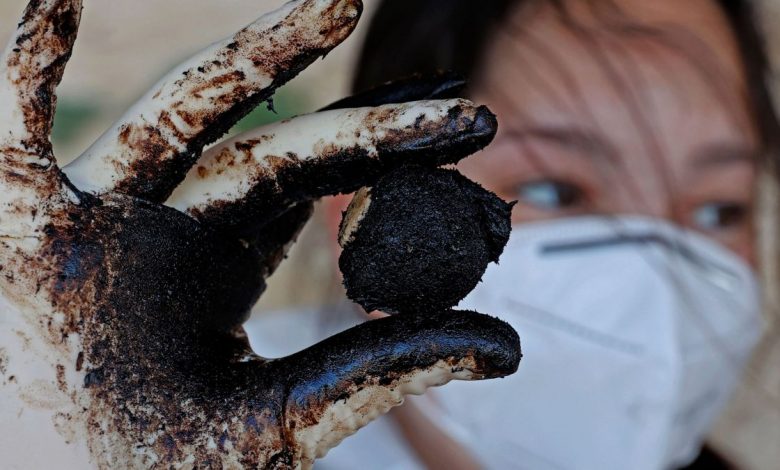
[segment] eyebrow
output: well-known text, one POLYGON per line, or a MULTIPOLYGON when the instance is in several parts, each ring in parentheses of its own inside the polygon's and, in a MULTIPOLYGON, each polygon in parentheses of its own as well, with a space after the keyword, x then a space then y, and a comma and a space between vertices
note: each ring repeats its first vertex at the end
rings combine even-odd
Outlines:
POLYGON ((530 137, 547 141, 565 148, 577 151, 579 153, 587 155, 614 165, 619 163, 619 151, 597 133, 582 128, 566 127, 543 127, 529 127, 509 130, 506 135, 510 138, 522 140, 530 137))
MULTIPOLYGON (((509 138, 524 139, 529 137, 545 140, 580 153, 600 159, 612 164, 620 164, 620 154, 616 148, 598 133, 583 128, 548 126, 536 126, 510 130, 506 134, 509 138)), ((694 170, 703 170, 737 164, 755 164, 759 158, 759 152, 744 144, 727 142, 709 144, 695 152, 690 165, 694 170)))
POLYGON ((752 165, 758 162, 759 156, 759 152, 743 144, 725 143, 720 143, 716 144, 710 144, 695 152, 689 165, 693 170, 702 170, 738 164, 748 164, 752 165))

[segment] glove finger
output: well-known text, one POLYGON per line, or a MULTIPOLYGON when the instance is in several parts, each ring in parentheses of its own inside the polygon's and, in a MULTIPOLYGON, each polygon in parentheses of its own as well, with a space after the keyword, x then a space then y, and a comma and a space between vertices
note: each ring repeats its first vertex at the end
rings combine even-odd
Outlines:
MULTIPOLYGON (((422 100, 456 98, 467 84, 459 75, 452 73, 444 73, 433 76, 416 76, 408 79, 391 82, 359 94, 338 101, 319 111, 361 107, 374 107, 388 104, 422 100)), ((265 278, 271 275, 285 257, 291 245, 295 240, 313 211, 313 205, 307 202, 295 206, 273 221, 273 230, 260 229, 252 236, 247 237, 264 259, 265 278)))
POLYGON ((439 99, 448 99, 460 97, 466 86, 466 80, 461 76, 454 73, 443 73, 431 76, 416 76, 401 80, 393 81, 337 101, 319 111, 364 107, 374 107, 389 104, 405 103, 411 101, 439 99))
POLYGON ((44 206, 76 199, 76 193, 66 187, 53 155, 50 139, 56 101, 55 90, 61 79, 75 40, 81 15, 81 0, 42 0, 29 3, 17 28, 0 61, 0 159, 0 235, 21 237, 28 236, 47 223, 45 217, 50 211, 44 206))
POLYGON ((516 372, 521 355, 518 335, 507 323, 476 312, 449 311, 427 316, 394 316, 364 323, 332 337, 299 353, 270 363, 271 368, 278 368, 288 381, 288 393, 284 410, 285 424, 293 454, 305 468, 339 442, 393 407, 402 404, 404 395, 422 393, 429 387, 442 385, 452 380, 474 380, 502 377, 516 372))
MULTIPOLYGON (((443 73, 432 76, 417 76, 384 84, 380 86, 335 102, 319 111, 363 107, 375 107, 387 104, 402 103, 411 101, 454 98, 460 95, 467 82, 459 75, 452 73, 443 73)), ((273 230, 259 230, 252 236, 246 238, 262 256, 264 277, 269 277, 277 268, 313 212, 313 206, 310 201, 294 206, 273 221, 273 230)))
POLYGON ((295 0, 266 15, 229 38, 208 48, 182 64, 159 82, 89 149, 65 170, 80 187, 95 193, 115 191, 161 203, 183 178, 202 151, 203 147, 219 138, 238 120, 259 103, 270 98, 274 90, 292 78, 316 59, 326 54, 348 36, 355 27, 362 8, 361 0, 295 0))
POLYGON ((313 213, 314 207, 312 202, 302 202, 294 206, 273 221, 273 230, 260 230, 248 241, 259 254, 262 261, 262 273, 264 279, 272 275, 284 259, 292 245, 296 240, 313 213))
MULTIPOLYGON (((319 111, 363 107, 373 107, 389 104, 423 100, 455 98, 461 93, 467 83, 463 78, 453 73, 445 73, 432 76, 417 76, 389 83, 335 102, 319 111)), ((247 237, 263 258, 263 271, 266 278, 273 273, 286 256, 289 249, 310 217, 313 211, 313 203, 307 202, 296 205, 273 221, 273 230, 258 230, 256 234, 247 237)))
POLYGON ((16 145, 24 145, 29 151, 38 151, 38 155, 47 155, 51 148, 49 141, 53 120, 55 101, 54 91, 61 79, 75 41, 81 14, 81 0, 45 0, 30 2, 16 31, 5 51, 0 66, 0 86, 4 91, 1 96, 3 107, 2 119, 14 119, 14 122, 2 123, 8 128, 4 134, 12 133, 16 145))
POLYGON ((384 173, 401 164, 411 162, 435 166, 454 163, 487 145, 493 138, 497 129, 495 117, 486 107, 478 107, 464 99, 441 101, 424 101, 377 107, 330 111, 303 116, 264 127, 221 144, 209 150, 167 202, 169 206, 176 208, 215 228, 240 234, 251 232, 297 202, 315 199, 326 195, 350 192, 372 183, 384 173))

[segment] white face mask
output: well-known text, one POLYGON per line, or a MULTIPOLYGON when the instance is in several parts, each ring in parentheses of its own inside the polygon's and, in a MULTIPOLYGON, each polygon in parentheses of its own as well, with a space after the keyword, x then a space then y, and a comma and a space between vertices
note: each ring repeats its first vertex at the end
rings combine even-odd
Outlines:
POLYGON ((739 380, 744 365, 760 334, 762 325, 756 279, 750 268, 730 252, 711 241, 658 220, 635 217, 585 217, 516 226, 498 266, 492 265, 476 290, 458 307, 498 315, 512 324, 521 336, 524 356, 517 374, 504 380, 451 385, 438 392, 456 432, 490 468, 567 469, 661 469, 681 467, 696 458, 706 434, 739 380))

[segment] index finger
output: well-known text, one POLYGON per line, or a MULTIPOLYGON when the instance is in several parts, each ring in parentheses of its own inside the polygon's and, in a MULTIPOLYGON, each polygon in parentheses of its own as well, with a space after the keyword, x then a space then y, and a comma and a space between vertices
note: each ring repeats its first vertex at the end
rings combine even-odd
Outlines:
POLYGON ((218 229, 236 232, 251 231, 296 203, 338 193, 347 193, 372 183, 389 170, 405 163, 437 166, 454 163, 487 145, 493 138, 497 129, 496 117, 486 108, 461 99, 412 102, 375 107, 328 111, 302 116, 260 128, 211 148, 191 171, 166 204, 189 214, 195 218, 218 229))

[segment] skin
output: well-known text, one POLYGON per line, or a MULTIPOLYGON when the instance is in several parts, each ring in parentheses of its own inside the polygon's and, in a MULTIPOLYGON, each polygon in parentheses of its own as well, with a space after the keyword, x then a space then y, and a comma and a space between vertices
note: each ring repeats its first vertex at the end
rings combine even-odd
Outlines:
POLYGON ((242 326, 269 277, 308 218, 313 199, 370 185, 401 162, 410 161, 432 166, 453 163, 489 143, 495 134, 495 119, 487 109, 464 100, 421 101, 298 118, 217 145, 186 185, 187 199, 168 198, 199 160, 203 149, 259 101, 350 34, 363 8, 359 0, 296 0, 179 65, 121 118, 95 145, 63 172, 57 164, 50 141, 58 85, 76 38, 82 7, 80 0, 31 0, 12 40, 0 59, 0 451, 4 468, 311 468, 314 460, 374 418, 404 401, 402 396, 456 379, 472 380, 504 376, 515 372, 520 358, 519 337, 505 322, 474 312, 442 312, 364 323, 286 358, 266 359, 252 352, 242 326), (321 136, 313 143, 298 135, 321 136))
MULTIPOLYGON (((605 2, 592 2, 616 26, 667 26, 654 36, 630 35, 606 28, 604 19, 585 7, 588 2, 564 1, 572 21, 586 29, 583 34, 564 23, 550 2, 540 1, 513 11, 487 48, 471 91, 474 99, 489 104, 501 123, 494 143, 474 158, 459 163, 459 170, 506 200, 519 200, 513 211, 513 223, 518 224, 579 215, 640 215, 661 218, 700 232, 723 244, 752 266, 756 264, 753 218, 757 155, 761 151, 748 100, 745 75, 735 38, 719 6, 711 0, 614 0, 621 13, 611 17, 605 2), (706 57, 706 65, 694 65, 694 59, 706 57)), ((480 467, 467 451, 408 403, 392 413, 410 446, 427 467, 468 470, 480 467)))

